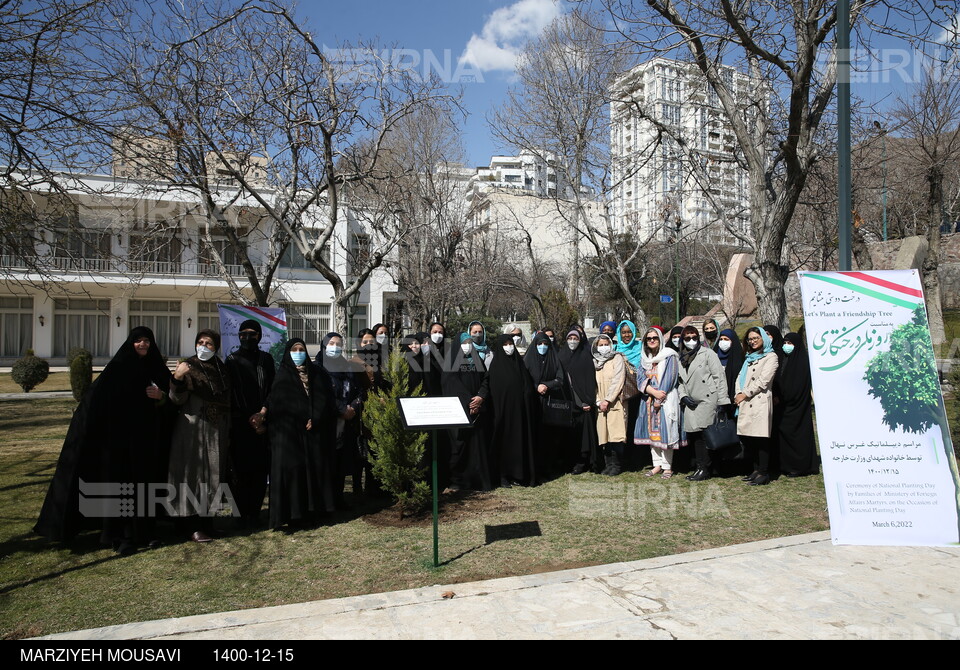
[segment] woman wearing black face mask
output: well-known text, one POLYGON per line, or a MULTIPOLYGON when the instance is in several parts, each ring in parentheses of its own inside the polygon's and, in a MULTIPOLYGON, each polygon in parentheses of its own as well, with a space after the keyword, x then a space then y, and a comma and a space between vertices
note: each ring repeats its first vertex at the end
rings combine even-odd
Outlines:
POLYGON ((680 355, 681 366, 679 372, 681 383, 679 389, 683 411, 683 428, 686 432, 688 443, 694 446, 697 470, 686 478, 691 481, 703 481, 711 478, 714 464, 710 453, 707 449, 703 431, 713 424, 718 408, 729 404, 725 372, 716 353, 701 343, 697 329, 688 325, 682 331, 683 346, 680 355))
POLYGON ((267 399, 274 382, 275 368, 272 356, 258 347, 262 334, 261 323, 249 318, 240 325, 239 332, 240 347, 228 356, 225 363, 231 382, 231 414, 230 437, 231 482, 233 494, 239 508, 241 527, 253 527, 257 523, 266 491, 270 465, 270 450, 265 425, 267 399))
POLYGON ((716 320, 711 318, 706 320, 703 325, 703 333, 705 342, 707 346, 716 352, 717 348, 719 333, 719 326, 716 320))

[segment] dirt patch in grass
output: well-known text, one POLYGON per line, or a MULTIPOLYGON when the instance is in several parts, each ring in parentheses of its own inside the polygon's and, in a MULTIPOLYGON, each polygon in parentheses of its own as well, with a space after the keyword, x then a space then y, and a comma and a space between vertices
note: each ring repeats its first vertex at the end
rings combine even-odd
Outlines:
MULTIPOLYGON (((441 524, 459 522, 482 518, 489 518, 493 515, 514 511, 516 506, 491 492, 477 492, 473 491, 442 495, 439 501, 439 520, 441 524)), ((395 505, 361 517, 364 521, 376 527, 395 528, 422 527, 432 524, 432 507, 417 514, 400 518, 399 506, 395 505)))

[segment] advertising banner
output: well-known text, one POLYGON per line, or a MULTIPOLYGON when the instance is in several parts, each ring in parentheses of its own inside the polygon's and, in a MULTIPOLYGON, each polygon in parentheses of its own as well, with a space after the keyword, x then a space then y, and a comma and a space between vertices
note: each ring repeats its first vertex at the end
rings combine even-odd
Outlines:
POLYGON ((837 544, 946 546, 960 542, 960 486, 923 299, 921 278, 917 270, 862 272, 803 272, 799 275, 816 410, 817 427, 833 542, 837 544))
POLYGON ((240 324, 249 319, 255 320, 261 325, 262 335, 259 348, 271 354, 275 361, 275 365, 279 366, 287 340, 287 322, 284 309, 280 308, 218 304, 221 334, 221 348, 219 353, 223 359, 240 347, 238 335, 240 324))

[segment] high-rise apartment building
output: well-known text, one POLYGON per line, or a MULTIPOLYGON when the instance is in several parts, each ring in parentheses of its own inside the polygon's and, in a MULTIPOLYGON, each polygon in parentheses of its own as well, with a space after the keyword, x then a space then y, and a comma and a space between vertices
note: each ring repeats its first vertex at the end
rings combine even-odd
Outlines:
MULTIPOLYGON (((723 223, 718 212, 722 212, 728 223, 741 231, 746 231, 749 200, 749 183, 735 136, 715 92, 695 64, 656 57, 636 67, 619 78, 611 88, 611 149, 614 186, 612 206, 617 223, 623 232, 664 240, 674 237, 679 225, 681 237, 697 233, 703 241, 718 244, 739 244, 723 223)), ((723 66, 720 73, 747 115, 761 88, 754 80, 730 67, 723 66)))

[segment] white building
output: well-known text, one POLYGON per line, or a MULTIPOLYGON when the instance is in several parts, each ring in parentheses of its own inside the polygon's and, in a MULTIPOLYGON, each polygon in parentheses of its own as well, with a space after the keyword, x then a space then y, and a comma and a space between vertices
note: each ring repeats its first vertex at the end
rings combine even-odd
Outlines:
MULTIPOLYGON (((132 326, 147 325, 154 330, 161 352, 170 359, 193 353, 196 330, 209 327, 220 329, 216 303, 238 304, 231 282, 246 295, 252 295, 233 246, 223 235, 212 235, 212 247, 220 254, 229 278, 219 269, 209 244, 202 239, 204 217, 199 214, 197 195, 162 184, 105 176, 63 176, 64 195, 30 194, 33 200, 51 215, 41 227, 29 220, 22 222, 24 244, 0 249, 0 364, 8 364, 30 348, 39 356, 60 363, 71 348, 81 346, 91 351, 99 364, 109 359, 123 342, 132 326)), ((333 295, 331 285, 290 246, 277 266, 271 304, 286 308, 289 335, 303 338, 314 355, 323 336, 332 329, 333 295)), ((271 221, 260 214, 253 199, 240 199, 227 208, 227 218, 244 237, 251 262, 260 274, 271 255, 271 221)), ((351 334, 383 318, 385 303, 397 288, 384 270, 377 269, 363 287, 351 322, 351 334)), ((368 239, 360 218, 345 208, 346 229, 327 252, 340 276, 349 276, 350 254, 362 250, 368 239)), ((6 218, 17 216, 15 210, 3 209, 6 218)))
POLYGON ((526 192, 541 197, 562 197, 569 192, 570 185, 562 169, 560 169, 554 156, 547 154, 543 157, 526 151, 517 156, 492 156, 488 167, 479 167, 473 179, 475 190, 481 192, 488 189, 502 190, 507 189, 526 192))
MULTIPOLYGON (((614 187, 613 213, 623 230, 662 240, 672 237, 679 220, 682 236, 696 231, 709 241, 724 244, 738 244, 718 219, 716 207, 720 208, 738 230, 746 230, 749 199, 748 176, 738 159, 737 141, 716 93, 693 63, 656 58, 639 65, 618 79, 611 88, 611 150, 614 187), (690 151, 683 150, 675 137, 681 137, 690 151)), ((723 66, 720 72, 737 100, 746 109, 762 88, 754 80, 730 67, 723 66)))

